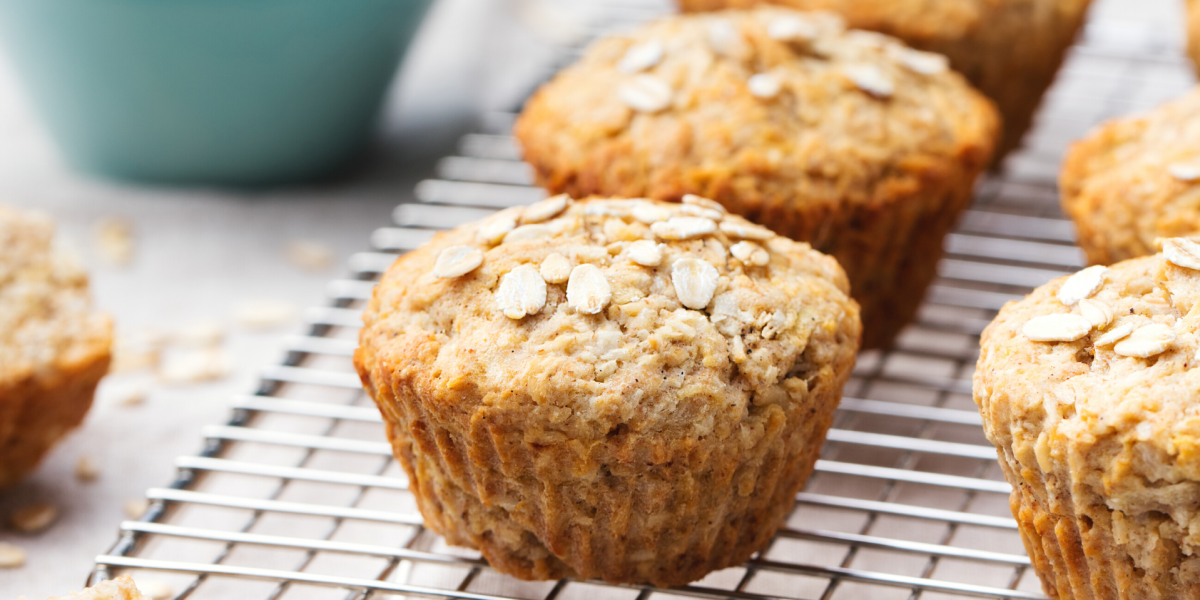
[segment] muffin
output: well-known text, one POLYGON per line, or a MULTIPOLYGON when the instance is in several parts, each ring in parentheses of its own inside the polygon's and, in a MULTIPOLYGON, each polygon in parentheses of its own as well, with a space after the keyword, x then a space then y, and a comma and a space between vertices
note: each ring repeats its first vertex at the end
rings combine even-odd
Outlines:
POLYGON ((71 429, 79 425, 89 409, 97 383, 108 369, 112 334, 111 320, 90 308, 87 276, 69 256, 53 247, 54 225, 47 217, 0 206, 0 337, 0 447, 0 487, 12 485, 33 469, 50 448, 71 429))
POLYGON ((653 23, 628 36, 603 39, 530 99, 514 129, 542 184, 554 193, 615 195, 677 200, 689 193, 713 198, 729 210, 835 257, 849 275, 851 292, 862 308, 865 347, 885 347, 915 312, 942 253, 942 238, 971 197, 973 184, 989 158, 997 133, 997 117, 990 103, 946 67, 942 57, 908 49, 892 38, 865 31, 844 31, 837 16, 769 8, 677 17, 653 23))
POLYGON ((1196 401, 1200 393, 1200 337, 1200 244, 1187 238, 1167 238, 1162 254, 1128 260, 1109 267, 1095 266, 1040 287, 1022 301, 1008 304, 983 334, 973 389, 988 438, 995 444, 1006 479, 1014 486, 1010 502, 1032 562, 1051 598, 1200 598, 1200 405, 1196 401))
POLYGON ((1162 237, 1187 236, 1200 233, 1200 212, 1197 208, 1200 197, 1200 87, 1185 96, 1160 107, 1143 116, 1116 119, 1101 126, 1073 146, 1065 159, 1060 176, 1060 190, 1063 209, 1074 221, 1078 234, 1078 241, 1092 264, 1107 264, 1155 253, 1155 239, 1162 237))
POLYGON ((112 580, 102 582, 94 586, 58 599, 59 600, 150 600, 150 598, 140 593, 133 581, 127 574, 112 580))
POLYGON ((1043 93, 1048 89, 1085 16, 1090 0, 954 0, 930 2, 919 0, 678 0, 685 11, 706 11, 730 8, 746 8, 768 3, 804 10, 830 10, 843 16, 851 27, 880 32, 897 37, 913 48, 946 55, 953 69, 962 74, 977 88, 994 101, 1003 119, 1003 135, 995 156, 995 163, 1017 147, 1031 123, 1043 93))
POLYGON ((682 584, 744 561, 767 545, 811 471, 858 349, 861 324, 843 272, 833 259, 725 212, 713 201, 689 196, 685 205, 623 199, 574 202, 562 195, 438 235, 427 245, 398 259, 382 278, 367 308, 354 365, 387 423, 387 433, 428 526, 452 544, 479 549, 495 569, 522 579, 595 578, 621 583, 682 584))

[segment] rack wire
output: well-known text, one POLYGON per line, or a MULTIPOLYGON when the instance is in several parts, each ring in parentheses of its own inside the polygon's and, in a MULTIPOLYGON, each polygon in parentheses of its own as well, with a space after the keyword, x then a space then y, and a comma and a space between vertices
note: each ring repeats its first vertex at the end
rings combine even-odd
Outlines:
MULTIPOLYGON (((494 210, 543 198, 507 133, 513 114, 489 114, 479 132, 461 138, 458 154, 441 160, 433 177, 415 187, 415 201, 395 208, 394 225, 373 232, 370 250, 349 259, 350 277, 329 284, 330 304, 307 311, 309 334, 288 339, 287 360, 265 371, 258 393, 238 398, 230 422, 203 429, 207 443, 199 455, 177 458, 178 478, 167 487, 147 490, 150 508, 140 520, 121 522, 118 542, 96 561, 93 581, 131 569, 171 583, 178 598, 347 599, 425 597, 488 600, 597 598, 844 599, 1043 598, 1006 505, 1009 488, 982 433, 969 388, 980 332, 1004 303, 1021 297, 1033 287, 1085 265, 1059 210, 1054 180, 1065 145, 1104 118, 1144 109, 1182 93, 1194 83, 1174 37, 1121 21, 1092 19, 1076 44, 1020 153, 980 184, 975 202, 946 241, 947 254, 916 322, 905 330, 892 350, 862 354, 813 477, 798 496, 795 510, 769 547, 741 567, 723 570, 691 585, 666 590, 593 581, 521 582, 496 573, 474 552, 449 546, 426 529, 383 434, 379 414, 364 395, 351 364, 361 309, 380 273, 402 252, 418 247, 436 231, 484 217, 494 210)), ((631 3, 614 9, 610 27, 645 18, 654 11, 631 3)))

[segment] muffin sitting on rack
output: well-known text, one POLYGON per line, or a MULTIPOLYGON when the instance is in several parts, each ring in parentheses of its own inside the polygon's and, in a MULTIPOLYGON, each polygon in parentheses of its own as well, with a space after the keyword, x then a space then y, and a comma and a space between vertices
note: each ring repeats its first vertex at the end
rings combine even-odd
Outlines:
POLYGON ((847 271, 852 295, 863 306, 864 347, 885 347, 914 314, 941 256, 942 238, 969 201, 976 178, 988 162, 997 133, 998 120, 991 104, 948 68, 943 57, 909 49, 891 37, 864 31, 844 31, 837 16, 772 8, 675 17, 651 24, 626 37, 605 38, 591 47, 579 63, 565 70, 530 98, 514 129, 540 184, 555 192, 678 199, 689 193, 713 198, 727 209, 834 256, 847 271))
POLYGON ((1096 129, 1085 139, 1075 144, 1064 161, 1060 181, 1062 207, 1076 225, 1079 243, 1092 264, 1106 264, 1154 253, 1157 238, 1200 234, 1200 91, 1199 87, 1187 95, 1141 116, 1116 119, 1096 129))
POLYGON ((1200 365, 1200 244, 1184 237, 1164 240, 1162 254, 1121 262, 1111 267, 1095 266, 1040 287, 1022 301, 1008 304, 983 334, 973 389, 987 436, 996 445, 1005 476, 1014 489, 1010 501, 1029 554, 1049 596, 1060 598, 1150 599, 1197 598, 1200 593, 1200 365))
POLYGON ((109 581, 105 581, 93 586, 57 600, 152 600, 140 592, 130 577, 126 575, 109 581))
POLYGON ((997 161, 1017 147, 1030 125, 1043 93, 1048 89, 1085 16, 1090 0, 956 0, 952 1, 896 0, 678 0, 685 11, 699 11, 751 7, 769 3, 804 10, 830 10, 843 16, 850 26, 895 36, 914 48, 946 55, 951 66, 996 103, 1004 124, 1003 139, 995 156, 997 161))
POLYGON ((108 368, 112 335, 111 320, 90 308, 87 275, 67 256, 53 247, 54 225, 47 217, 0 206, 0 386, 0 488, 13 484, 33 469, 50 448, 71 429, 79 425, 90 407, 96 386, 108 368))
POLYGON ((683 205, 639 200, 573 201, 561 195, 441 234, 422 248, 399 258, 383 277, 366 309, 355 365, 387 424, 387 433, 428 526, 452 544, 478 548, 495 569, 526 580, 570 577, 671 585, 693 581, 714 570, 739 564, 767 545, 792 508, 795 495, 810 474, 859 347, 859 309, 846 293, 846 277, 833 259, 730 214, 710 200, 688 197, 683 205))

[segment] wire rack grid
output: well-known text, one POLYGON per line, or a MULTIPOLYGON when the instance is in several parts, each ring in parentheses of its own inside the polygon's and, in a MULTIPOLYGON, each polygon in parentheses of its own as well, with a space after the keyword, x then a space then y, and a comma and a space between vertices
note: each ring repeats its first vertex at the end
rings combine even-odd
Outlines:
MULTIPOLYGON (((798 498, 795 510, 769 547, 743 566, 718 572, 692 585, 665 590, 592 581, 521 582, 496 573, 474 552, 448 546, 424 527, 403 475, 384 440, 379 414, 364 395, 350 362, 363 305, 380 273, 401 253, 417 247, 437 231, 542 197, 507 133, 513 114, 489 114, 480 132, 462 137, 458 154, 441 160, 435 177, 416 186, 415 201, 395 208, 395 226, 374 231, 371 250, 350 258, 352 277, 329 284, 330 304, 308 310, 309 334, 287 339, 287 360, 265 371, 257 393, 236 399, 231 421, 204 429, 207 444, 199 455, 177 458, 178 478, 168 487, 148 490, 150 508, 140 520, 121 522, 118 542, 97 559, 93 581, 127 570, 170 583, 177 598, 346 599, 428 597, 476 600, 606 598, 635 600, 677 598, 913 599, 1043 597, 1007 508, 1008 486, 982 433, 969 388, 979 334, 998 308, 1040 284, 1084 266, 1070 226, 1059 214, 1054 178, 1064 147, 1101 119, 1149 107, 1186 90, 1193 82, 1175 41, 1130 23, 1096 18, 1089 23, 1043 105, 1034 131, 1003 171, 980 184, 976 200, 946 242, 947 254, 916 322, 904 331, 892 350, 861 355, 814 475, 798 498)), ((613 27, 654 13, 637 4, 614 8, 613 27)))

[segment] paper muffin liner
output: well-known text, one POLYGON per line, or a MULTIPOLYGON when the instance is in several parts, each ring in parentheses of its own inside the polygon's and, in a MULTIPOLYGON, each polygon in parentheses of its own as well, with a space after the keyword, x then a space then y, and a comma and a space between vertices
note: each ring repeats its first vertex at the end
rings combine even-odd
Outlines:
POLYGON ((851 364, 838 364, 800 401, 752 408, 747 418, 748 430, 759 432, 752 444, 736 433, 723 440, 697 440, 668 447, 656 436, 621 431, 588 452, 567 443, 544 446, 523 441, 520 423, 472 423, 466 430, 434 409, 440 400, 426 398, 375 368, 365 380, 385 419, 390 442, 410 479, 410 487, 429 528, 443 535, 449 543, 479 549, 495 569, 522 579, 599 578, 612 582, 678 585, 693 581, 715 570, 740 564, 765 547, 790 513, 796 494, 812 472, 851 364))

